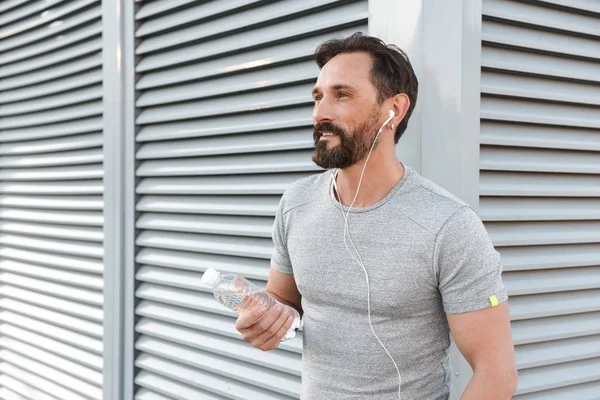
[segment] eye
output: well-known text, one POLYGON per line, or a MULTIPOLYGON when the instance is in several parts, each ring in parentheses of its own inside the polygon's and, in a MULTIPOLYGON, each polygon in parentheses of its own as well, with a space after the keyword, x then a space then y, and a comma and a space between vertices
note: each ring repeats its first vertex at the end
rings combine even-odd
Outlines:
POLYGON ((338 95, 338 97, 349 97, 349 94, 344 92, 339 92, 338 95))
POLYGON ((321 100, 322 99, 322 95, 314 95, 313 98, 314 101, 317 102, 321 100))

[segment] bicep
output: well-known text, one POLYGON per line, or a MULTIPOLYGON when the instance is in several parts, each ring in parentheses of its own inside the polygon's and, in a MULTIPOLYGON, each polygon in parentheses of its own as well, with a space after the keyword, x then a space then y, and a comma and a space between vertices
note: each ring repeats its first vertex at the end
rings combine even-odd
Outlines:
POLYGON ((297 287, 294 275, 282 273, 271 267, 269 271, 269 276, 266 288, 267 291, 273 295, 279 300, 292 306, 301 312, 301 295, 297 287))
POLYGON ((508 303, 505 301, 498 306, 460 314, 447 314, 448 323, 455 342, 458 348, 474 370, 480 367, 487 367, 513 369, 515 365, 514 350, 511 331, 508 303))

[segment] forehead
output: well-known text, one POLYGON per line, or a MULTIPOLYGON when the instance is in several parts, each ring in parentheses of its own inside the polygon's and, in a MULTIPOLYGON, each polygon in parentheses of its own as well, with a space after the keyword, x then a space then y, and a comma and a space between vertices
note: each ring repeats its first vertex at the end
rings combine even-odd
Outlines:
POLYGON ((345 84, 364 89, 367 85, 372 87, 370 76, 372 65, 372 61, 370 55, 366 53, 350 53, 348 54, 340 54, 334 57, 324 65, 319 74, 317 81, 316 86, 322 89, 326 89, 333 86, 341 84, 345 84))

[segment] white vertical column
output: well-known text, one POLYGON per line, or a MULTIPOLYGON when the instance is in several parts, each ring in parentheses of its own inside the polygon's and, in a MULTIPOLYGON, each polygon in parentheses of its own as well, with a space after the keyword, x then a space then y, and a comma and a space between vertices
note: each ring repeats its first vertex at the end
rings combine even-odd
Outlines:
MULTIPOLYGON (((407 52, 419 81, 418 101, 405 134, 398 143, 396 152, 403 162, 473 206, 478 208, 480 97, 481 34, 481 0, 464 1, 460 0, 369 0, 370 15, 369 26, 371 35, 379 37, 387 43, 394 43, 407 52)), ((453 385, 452 399, 458 399, 472 376, 471 368, 455 347, 452 349, 452 362, 455 374, 453 385)))

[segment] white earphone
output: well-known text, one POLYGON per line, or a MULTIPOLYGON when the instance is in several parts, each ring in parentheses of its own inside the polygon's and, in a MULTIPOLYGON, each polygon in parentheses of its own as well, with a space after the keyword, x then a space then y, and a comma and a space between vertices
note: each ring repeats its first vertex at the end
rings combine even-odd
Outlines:
POLYGON ((395 117, 395 113, 391 110, 389 110, 389 117, 381 126, 374 140, 363 167, 356 193, 352 202, 348 208, 347 212, 344 212, 341 200, 341 195, 339 189, 337 188, 336 181, 339 170, 336 170, 332 175, 333 186, 337 192, 341 210, 345 223, 343 235, 344 244, 348 252, 351 256, 362 268, 364 270, 367 287, 368 320, 372 333, 391 360, 398 374, 399 381, 398 390, 398 398, 401 400, 401 386, 402 382, 401 378, 401 374, 398 366, 394 359, 377 335, 374 330, 371 319, 370 292, 370 285, 368 273, 361 256, 356 247, 350 234, 348 224, 348 216, 357 198, 368 161, 380 134, 384 127, 395 117), (348 246, 346 239, 347 234, 355 253, 354 255, 348 246))

